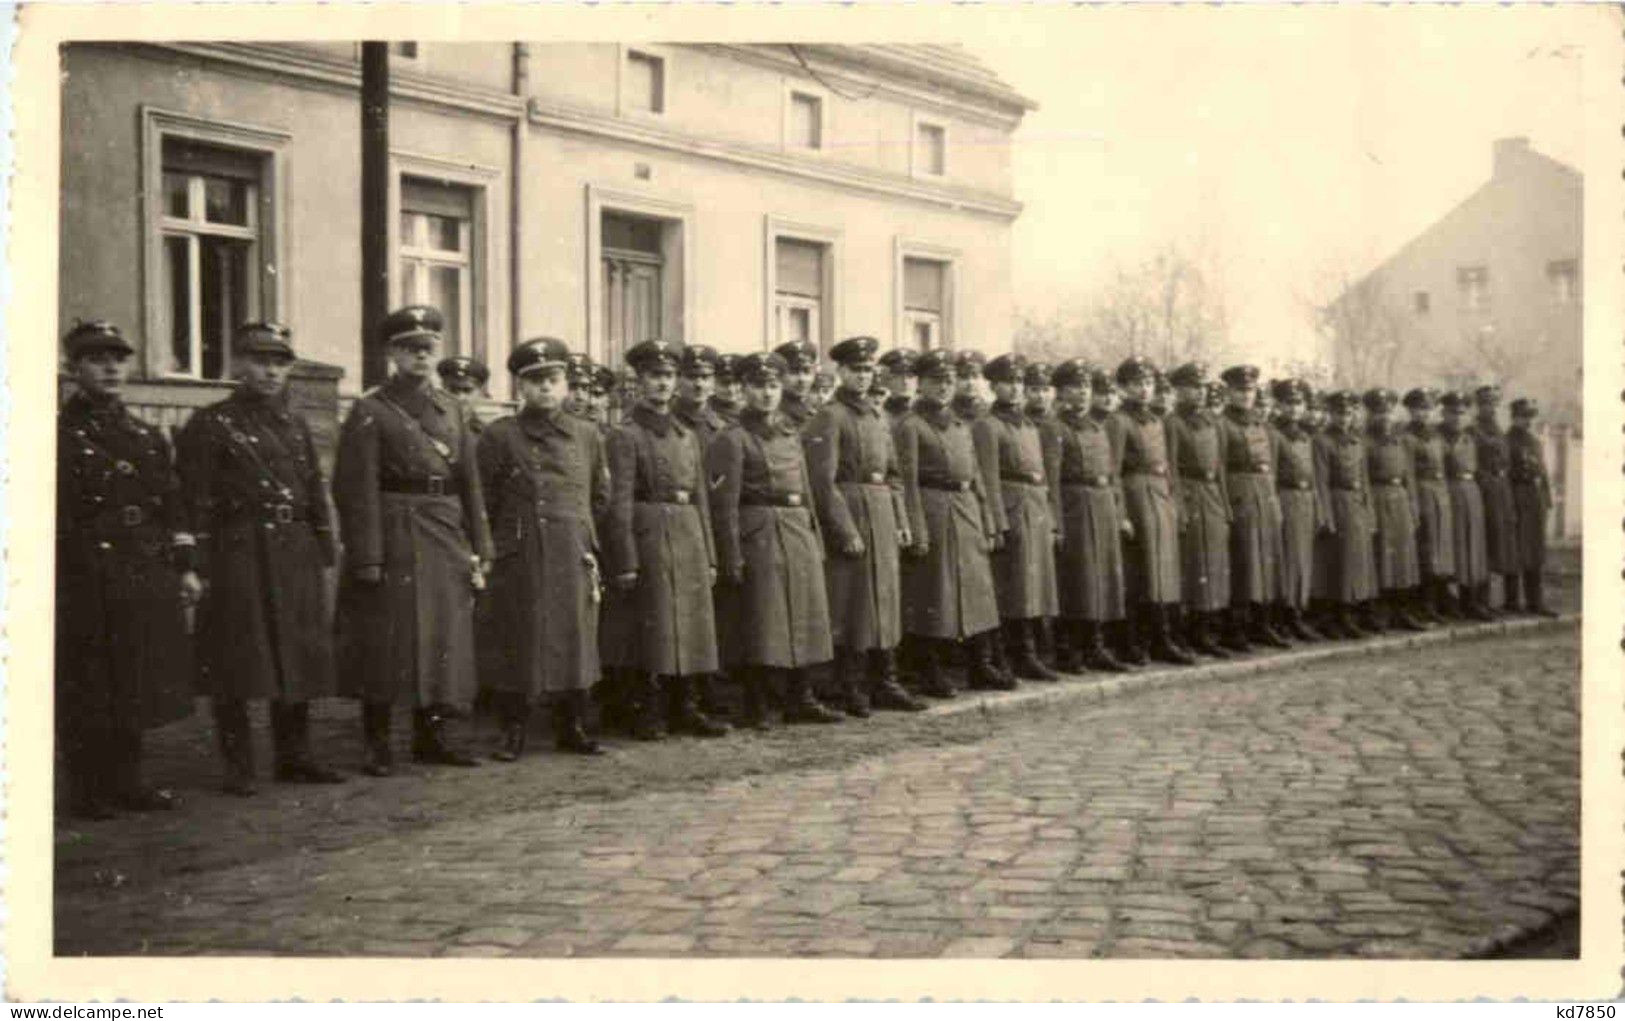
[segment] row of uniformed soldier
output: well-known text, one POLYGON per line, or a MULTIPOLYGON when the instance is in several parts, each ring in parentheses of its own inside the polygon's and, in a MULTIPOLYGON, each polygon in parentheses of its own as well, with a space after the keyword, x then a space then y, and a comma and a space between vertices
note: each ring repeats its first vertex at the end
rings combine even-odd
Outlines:
POLYGON ((627 352, 637 397, 614 428, 605 422, 616 375, 549 337, 526 342, 509 357, 520 409, 483 429, 466 401, 487 379, 472 359, 436 361, 440 313, 414 305, 383 322, 393 376, 357 400, 341 431, 333 488, 344 551, 336 630, 328 630, 322 580, 338 549, 309 428, 286 402, 292 335, 276 323, 245 324, 235 335, 242 385, 226 400, 197 412, 178 436, 175 466, 162 433, 133 419, 117 398, 131 348, 109 323, 78 324, 65 341, 78 390, 61 411, 58 544, 59 732, 73 808, 89 817, 174 803, 140 780, 140 731, 186 714, 193 672, 182 630, 196 613, 199 689, 212 699, 229 793, 254 793, 248 703, 269 701, 277 780, 340 782, 310 751, 308 701, 336 693, 361 701, 366 773, 390 774, 392 707, 411 707, 416 760, 465 767, 477 762, 448 732, 484 679, 501 726, 497 759, 522 755, 530 707, 549 701, 559 748, 592 754, 586 699, 601 678, 606 720, 640 737, 725 734, 716 677, 726 672, 742 685, 742 724, 764 727, 776 701, 789 722, 834 722, 843 716, 819 699, 812 671, 830 664, 829 698, 847 715, 924 708, 919 696, 952 697, 946 665, 962 660, 970 686, 993 690, 1064 671, 1125 669, 1153 658, 1176 663, 1266 645, 1422 623, 1444 609, 1486 618, 1490 573, 1506 577, 1507 605, 1545 612, 1539 580, 1549 491, 1528 401, 1513 402, 1514 429, 1500 432, 1493 388, 1478 390, 1479 420, 1467 426, 1464 396, 1444 395, 1445 424, 1434 427, 1431 391, 1407 393, 1410 427, 1394 425, 1392 391, 1325 394, 1325 426, 1306 386, 1289 380, 1271 386, 1275 419, 1259 411, 1257 370, 1234 366, 1218 389, 1194 363, 1163 377, 1145 360, 1131 357, 1112 374, 1078 359, 1050 368, 1010 354, 985 363, 976 352, 879 352, 872 337, 835 345, 836 392, 816 398, 816 350, 802 342, 743 358, 651 340, 627 352), (899 683, 902 646, 916 693, 899 683), (984 374, 995 398, 988 406, 975 391, 984 374))

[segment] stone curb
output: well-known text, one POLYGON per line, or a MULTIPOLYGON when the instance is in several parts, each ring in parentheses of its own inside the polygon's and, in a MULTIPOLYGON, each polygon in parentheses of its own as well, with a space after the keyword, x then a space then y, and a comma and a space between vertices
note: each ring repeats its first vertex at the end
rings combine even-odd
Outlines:
POLYGON ((1008 692, 961 692, 954 700, 937 703, 919 716, 929 718, 971 713, 990 714, 1022 710, 1064 702, 1098 703, 1142 692, 1200 682, 1231 680, 1330 660, 1368 656, 1447 643, 1565 629, 1580 623, 1581 614, 1566 614, 1557 618, 1518 618, 1487 623, 1454 625, 1410 634, 1313 644, 1288 651, 1231 660, 1204 661, 1192 666, 1158 666, 1124 674, 1063 675, 1059 682, 1023 681, 1020 689, 1008 692))

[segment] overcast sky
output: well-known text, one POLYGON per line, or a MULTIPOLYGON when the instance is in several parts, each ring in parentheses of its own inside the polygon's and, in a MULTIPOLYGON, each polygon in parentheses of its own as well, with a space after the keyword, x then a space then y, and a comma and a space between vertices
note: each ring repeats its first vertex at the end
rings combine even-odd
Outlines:
POLYGON ((1261 344, 1260 358, 1297 349, 1311 336, 1299 299, 1329 262, 1351 261, 1367 269, 1434 221, 1489 178, 1492 140, 1523 134, 1537 150, 1580 168, 1583 163, 1581 64, 1585 42, 1619 30, 1608 8, 1233 8, 1135 9, 1071 8, 1064 32, 1051 21, 1011 18, 1000 36, 968 43, 1002 77, 1041 104, 1016 134, 1015 188, 1027 208, 1015 227, 1013 244, 1017 307, 1041 311, 1077 297, 1116 260, 1132 261, 1162 241, 1205 246, 1222 266, 1236 339, 1261 344))

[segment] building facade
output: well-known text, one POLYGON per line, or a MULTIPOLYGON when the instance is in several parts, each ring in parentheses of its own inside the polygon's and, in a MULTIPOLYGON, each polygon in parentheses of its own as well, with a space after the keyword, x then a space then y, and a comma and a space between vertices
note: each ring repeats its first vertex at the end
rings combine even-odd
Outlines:
MULTIPOLYGON (((887 344, 1010 347, 1010 227, 1022 209, 1012 196, 1010 136, 1032 104, 958 48, 899 45, 400 43, 391 44, 390 292, 395 303, 431 302, 447 313, 447 349, 500 365, 516 341, 553 333, 613 364, 628 346, 653 336, 747 352, 800 336, 824 346, 846 333, 871 333, 887 344)), ((98 315, 119 322, 138 349, 139 375, 149 390, 185 395, 231 377, 228 337, 233 323, 262 316, 290 323, 304 357, 341 369, 339 391, 353 395, 361 381, 359 44, 74 44, 63 48, 60 320, 98 315)), ((496 371, 491 395, 509 396, 509 380, 496 371)))

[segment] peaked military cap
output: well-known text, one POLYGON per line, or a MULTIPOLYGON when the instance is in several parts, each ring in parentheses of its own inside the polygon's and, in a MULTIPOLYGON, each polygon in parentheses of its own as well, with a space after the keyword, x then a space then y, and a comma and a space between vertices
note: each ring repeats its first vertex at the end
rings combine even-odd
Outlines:
POLYGON ((746 384, 760 384, 768 381, 781 379, 788 370, 786 361, 775 352, 755 352, 739 358, 734 369, 739 380, 746 384))
POLYGON ((1105 394, 1115 392, 1117 388, 1116 380, 1111 372, 1103 366, 1094 366, 1091 371, 1090 378, 1092 389, 1097 393, 1105 394))
POLYGON ((985 356, 977 350, 967 348, 956 352, 954 359, 954 368, 959 377, 973 377, 983 374, 986 362, 985 356))
POLYGON ((1171 392, 1172 387, 1166 375, 1160 369, 1153 369, 1154 391, 1155 395, 1165 395, 1171 392))
POLYGON ((676 370, 679 364, 680 356, 679 349, 670 342, 660 339, 651 339, 638 344, 626 351, 625 360, 628 367, 639 375, 662 369, 676 370))
POLYGON ((1470 402, 1466 394, 1458 390, 1446 390, 1439 395, 1439 402, 1443 408, 1455 410, 1460 410, 1466 407, 1470 402))
POLYGON ((1038 360, 1028 362, 1023 377, 1024 384, 1028 387, 1042 387, 1051 385, 1054 370, 1050 363, 1038 360))
POLYGON ((1058 388, 1072 386, 1091 386, 1093 377, 1099 370, 1084 358, 1072 358, 1064 361, 1055 367, 1050 377, 1053 385, 1058 388))
POLYGON ((921 353, 915 363, 916 373, 923 378, 955 377, 956 373, 956 357, 954 352, 944 349, 933 349, 921 353))
POLYGON ((894 375, 908 376, 917 374, 917 365, 918 355, 914 350, 906 348, 893 348, 879 358, 879 365, 894 375))
POLYGON ((521 377, 553 368, 567 368, 571 355, 568 346, 560 339, 550 337, 538 337, 526 341, 511 352, 507 360, 507 368, 513 374, 521 377))
POLYGON ((1192 361, 1181 365, 1172 371, 1168 377, 1171 384, 1176 387, 1204 387, 1211 381, 1208 367, 1204 363, 1192 361))
POLYGON ((1126 385, 1147 379, 1154 379, 1155 367, 1148 359, 1138 356, 1131 356, 1119 365, 1116 371, 1116 380, 1119 385, 1126 385))
POLYGON ((489 379, 489 370, 483 363, 476 359, 466 356, 453 356, 441 360, 436 366, 437 372, 443 382, 448 383, 454 379, 461 378, 470 379, 483 386, 489 379))
POLYGON ((242 354, 269 353, 291 358, 295 357, 291 342, 291 329, 279 323, 268 321, 256 321, 241 323, 234 331, 233 341, 236 352, 242 354))
POLYGON ((715 348, 708 345, 695 344, 683 346, 679 356, 679 371, 686 376, 715 375, 718 354, 715 348))
POLYGON ((784 343, 772 350, 784 360, 789 372, 800 372, 815 368, 819 360, 818 350, 811 342, 799 340, 784 343))
POLYGON ((985 378, 992 382, 1023 382, 1028 360, 1018 352, 998 356, 987 363, 984 372, 985 378))
POLYGON ((1532 398, 1518 398, 1511 402, 1510 412, 1513 417, 1527 417, 1532 418, 1538 416, 1539 410, 1537 401, 1532 398))
POLYGON ((379 334, 386 344, 413 344, 418 341, 437 340, 443 332, 444 320, 440 310, 426 305, 410 305, 392 312, 380 323, 379 334))
POLYGON ((1325 398, 1325 405, 1329 411, 1347 411, 1351 410, 1360 404, 1360 396, 1351 390, 1344 389, 1329 392, 1325 398))
POLYGON ((1272 381, 1270 391, 1273 400, 1278 403, 1286 403, 1298 401, 1308 404, 1310 393, 1310 388, 1304 380, 1296 378, 1286 378, 1272 381))
POLYGON ((1260 372, 1257 366, 1249 365, 1237 365, 1226 368, 1220 376, 1224 384, 1232 388, 1242 389, 1256 386, 1259 380, 1260 372))
POLYGON ((715 373, 718 383, 732 382, 738 380, 737 371, 740 355, 728 353, 718 355, 715 362, 715 373))
POLYGON ((134 350, 117 326, 105 319, 76 320, 74 325, 63 338, 68 358, 72 360, 94 351, 117 351, 126 355, 133 354, 134 350))
POLYGON ((618 380, 615 371, 608 366, 594 364, 590 387, 593 393, 600 394, 606 394, 610 392, 616 387, 618 380))
POLYGON ((1396 392, 1387 388, 1378 387, 1367 390, 1363 397, 1363 403, 1368 410, 1374 411, 1391 409, 1397 402, 1396 392))
POLYGON ((1474 400, 1479 404, 1497 404, 1501 401, 1502 395, 1501 388, 1494 384, 1486 384, 1476 388, 1473 393, 1474 400))
POLYGON ((874 366, 879 346, 878 340, 871 336, 859 335, 843 339, 830 349, 830 358, 837 364, 851 368, 874 366))
POLYGON ((582 352, 571 352, 566 359, 566 377, 570 386, 578 389, 591 386, 595 375, 596 366, 590 356, 582 352))
POLYGON ((1420 387, 1409 390, 1403 397, 1403 405, 1409 409, 1421 409, 1430 408, 1435 405, 1437 397, 1436 392, 1430 388, 1420 387))

